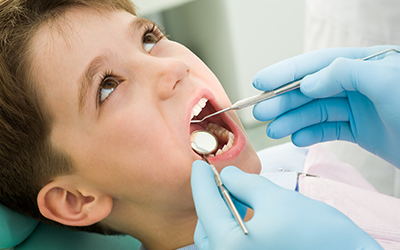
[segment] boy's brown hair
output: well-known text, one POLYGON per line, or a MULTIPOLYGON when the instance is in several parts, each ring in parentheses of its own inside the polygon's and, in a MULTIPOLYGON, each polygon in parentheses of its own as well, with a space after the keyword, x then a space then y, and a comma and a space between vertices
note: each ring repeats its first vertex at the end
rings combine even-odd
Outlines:
MULTIPOLYGON (((39 190, 57 176, 74 173, 73 163, 67 155, 53 147, 50 141, 50 135, 52 126, 51 117, 44 107, 43 100, 38 84, 33 81, 33 77, 35 69, 30 57, 30 45, 32 38, 41 26, 50 24, 58 21, 68 9, 75 7, 85 7, 110 10, 123 10, 135 15, 135 8, 130 0, 0 0, 0 202, 11 209, 34 218, 40 221, 52 224, 58 224, 43 217, 38 209, 37 198, 39 190)), ((99 223, 91 226, 75 228, 75 229, 106 234, 114 234, 99 223)))

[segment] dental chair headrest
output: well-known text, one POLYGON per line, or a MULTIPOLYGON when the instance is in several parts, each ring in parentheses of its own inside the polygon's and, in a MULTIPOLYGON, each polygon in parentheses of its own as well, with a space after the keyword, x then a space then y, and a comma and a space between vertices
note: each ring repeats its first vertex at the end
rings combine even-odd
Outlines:
POLYGON ((20 214, 16 212, 12 211, 0 203, 0 249, 4 249, 13 247, 18 245, 30 236, 37 226, 39 222, 35 220, 20 214))
POLYGON ((0 204, 0 249, 7 249, 15 247, 15 250, 34 250, 38 249, 43 250, 72 250, 107 250, 111 249, 124 250, 132 250, 139 249, 141 244, 137 239, 129 236, 107 236, 91 233, 72 231, 64 228, 51 226, 44 224, 13 211, 0 204))

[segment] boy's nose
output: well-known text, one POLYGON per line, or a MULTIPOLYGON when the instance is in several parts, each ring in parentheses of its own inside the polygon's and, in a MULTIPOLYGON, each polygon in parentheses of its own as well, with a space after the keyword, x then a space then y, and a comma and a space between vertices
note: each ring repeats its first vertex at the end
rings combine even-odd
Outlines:
POLYGON ((167 99, 174 95, 175 91, 175 87, 183 81, 190 73, 190 66, 182 60, 174 58, 162 58, 158 63, 158 67, 154 69, 156 73, 153 77, 155 77, 156 89, 158 96, 162 99, 167 99))

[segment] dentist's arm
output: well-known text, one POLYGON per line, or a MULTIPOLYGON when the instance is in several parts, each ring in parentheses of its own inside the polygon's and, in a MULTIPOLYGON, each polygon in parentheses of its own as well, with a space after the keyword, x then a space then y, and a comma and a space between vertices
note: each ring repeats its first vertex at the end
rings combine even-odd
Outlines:
POLYGON ((320 50, 308 53, 285 60, 260 71, 254 78, 253 85, 260 90, 270 90, 286 83, 306 76, 301 83, 300 89, 269 100, 256 105, 253 111, 255 117, 262 121, 272 120, 267 129, 267 134, 272 138, 280 138, 291 135, 294 144, 300 146, 306 146, 325 141, 338 140, 344 140, 357 143, 365 149, 377 155, 396 166, 400 167, 400 101, 400 53, 393 52, 364 61, 354 60, 391 48, 400 50, 400 46, 377 46, 366 48, 333 48, 320 50))
POLYGON ((215 184, 213 173, 210 166, 202 161, 193 162, 191 182, 194 201, 199 219, 194 238, 196 245, 200 250, 223 249, 235 250, 244 249, 284 249, 288 250, 293 249, 382 249, 376 241, 352 222, 349 218, 337 210, 323 203, 308 198, 296 192, 287 190, 277 186, 261 176, 245 173, 234 167, 226 167, 221 174, 222 180, 232 195, 240 202, 254 210, 254 217, 246 224, 249 234, 245 235, 222 199, 215 184))

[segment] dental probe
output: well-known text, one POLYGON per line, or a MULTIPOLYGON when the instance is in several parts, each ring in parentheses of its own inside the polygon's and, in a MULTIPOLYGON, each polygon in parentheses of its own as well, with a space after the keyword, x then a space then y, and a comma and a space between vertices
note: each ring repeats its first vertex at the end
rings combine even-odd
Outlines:
MULTIPOLYGON (((292 82, 287 84, 270 91, 266 91, 258 95, 243 99, 236 102, 230 107, 221 110, 206 116, 200 120, 191 120, 190 124, 191 123, 199 123, 213 116, 232 110, 237 110, 251 106, 263 101, 274 97, 295 89, 299 88, 301 82, 304 77, 292 82)), ((400 51, 392 48, 374 54, 360 59, 355 59, 361 61, 365 61, 377 56, 393 51, 399 53, 400 51)))
POLYGON ((212 169, 214 174, 214 178, 217 185, 220 193, 229 208, 242 229, 245 235, 247 235, 248 231, 244 224, 244 223, 232 200, 228 191, 222 182, 219 174, 215 166, 209 163, 208 159, 206 158, 206 154, 210 154, 216 150, 218 145, 218 142, 214 135, 209 132, 204 130, 193 131, 190 137, 191 139, 191 145, 193 150, 202 155, 203 159, 210 165, 212 169))
POLYGON ((232 110, 237 110, 248 107, 252 105, 254 105, 260 102, 274 97, 292 90, 299 88, 302 79, 299 79, 299 80, 289 83, 274 90, 268 91, 266 91, 258 95, 243 99, 236 102, 231 106, 206 116, 200 120, 191 120, 190 124, 191 123, 199 123, 213 116, 232 110))

